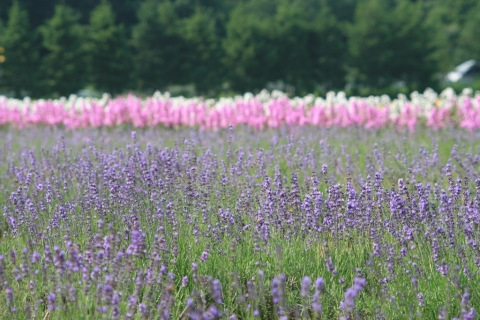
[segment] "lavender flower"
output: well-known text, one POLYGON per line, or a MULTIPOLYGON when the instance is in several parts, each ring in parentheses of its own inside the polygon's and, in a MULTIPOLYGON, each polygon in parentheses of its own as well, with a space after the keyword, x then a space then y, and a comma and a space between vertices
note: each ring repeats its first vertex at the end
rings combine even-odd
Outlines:
POLYGON ((425 302, 423 294, 420 292, 419 294, 418 292, 417 299, 418 301, 420 306, 423 307, 425 306, 425 302))
POLYGON ((345 294, 344 307, 341 309, 343 310, 348 314, 352 312, 354 308, 355 304, 355 299, 363 289, 366 284, 366 282, 364 278, 358 278, 358 277, 354 279, 354 286, 350 288, 348 288, 345 294))
POLYGON ((51 292, 48 295, 48 309, 51 311, 53 311, 58 309, 56 305, 56 297, 55 293, 51 292))
POLYGON ((310 294, 310 290, 311 280, 309 277, 305 277, 302 279, 301 296, 304 298, 308 298, 310 294))
POLYGON ((212 299, 218 304, 222 304, 223 300, 222 299, 222 294, 220 282, 219 280, 214 280, 212 283, 212 299))
POLYGON ((205 262, 208 258, 209 254, 209 250, 208 248, 206 249, 202 252, 201 259, 200 257, 201 262, 205 262))
POLYGON ((188 284, 188 276, 186 276, 182 278, 182 287, 185 288, 188 284))

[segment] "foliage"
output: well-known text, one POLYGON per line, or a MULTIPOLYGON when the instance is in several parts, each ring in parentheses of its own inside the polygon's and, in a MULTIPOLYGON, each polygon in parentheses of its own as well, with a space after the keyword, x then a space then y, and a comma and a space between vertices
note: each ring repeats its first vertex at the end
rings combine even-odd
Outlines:
POLYGON ((143 90, 152 90, 156 88, 164 88, 171 80, 174 84, 179 77, 179 66, 177 62, 178 56, 175 55, 178 45, 175 38, 172 34, 173 23, 175 23, 175 14, 169 2, 165 2, 161 6, 157 0, 149 0, 142 3, 138 13, 138 17, 139 23, 134 27, 132 35, 132 43, 135 49, 134 61, 135 65, 135 77, 138 83, 138 87, 143 90))
POLYGON ((42 58, 42 68, 48 92, 55 95, 61 95, 65 96, 75 92, 82 88, 85 82, 85 55, 82 44, 84 40, 84 29, 79 23, 79 14, 69 7, 65 5, 57 5, 55 8, 55 15, 39 28, 43 38, 43 46, 47 51, 46 55, 42 58))
POLYGON ((22 8, 18 2, 14 2, 10 10, 8 22, 4 28, 0 32, 0 45, 3 49, 2 55, 5 60, 0 63, 1 72, 0 85, 4 90, 13 91, 15 96, 20 97, 24 95, 35 95, 40 84, 39 79, 38 66, 40 62, 38 36, 36 32, 30 28, 28 13, 22 8))
POLYGON ((129 87, 129 74, 131 70, 130 48, 126 34, 123 25, 115 25, 115 16, 110 4, 106 2, 102 2, 91 14, 90 22, 85 45, 85 51, 87 59, 88 73, 90 77, 90 81, 96 89, 105 92, 109 92, 113 94, 121 92, 129 87))
MULTIPOLYGON (((275 65, 280 59, 274 45, 274 37, 275 28, 271 26, 272 22, 271 15, 265 14, 266 9, 261 7, 266 7, 270 6, 268 1, 256 2, 242 3, 237 6, 231 14, 226 30, 226 36, 223 43, 223 47, 225 51, 225 62, 230 72, 232 85, 236 89, 242 91, 250 89, 259 89, 269 81, 278 80, 275 76, 275 65), (259 7, 251 10, 249 6, 257 5, 259 7)), ((268 8, 270 12, 273 10, 268 8)))
MULTIPOLYGON (((427 7, 427 14, 425 22, 431 29, 430 36, 436 48, 434 56, 439 66, 439 71, 447 72, 457 65, 467 60, 472 59, 471 52, 465 51, 463 46, 460 45, 459 41, 465 25, 473 15, 470 14, 476 5, 480 4, 479 0, 440 0, 427 7)), ((476 42, 476 36, 471 34, 472 37, 466 41, 476 42)))
POLYGON ((480 25, 480 2, 478 2, 476 6, 467 14, 467 18, 465 22, 464 26, 460 32, 459 39, 459 47, 463 50, 461 57, 466 60, 469 59, 475 59, 480 62, 480 39, 479 35, 480 25))
POLYGON ((189 17, 182 20, 177 33, 180 39, 185 42, 186 49, 178 54, 182 54, 181 71, 185 78, 184 83, 194 83, 199 93, 206 93, 210 90, 215 90, 222 82, 224 74, 224 69, 221 63, 221 57, 223 56, 220 45, 220 40, 216 30, 216 22, 215 17, 210 10, 200 7, 196 7, 194 13, 189 17))
POLYGON ((424 88, 432 82, 433 74, 437 71, 432 57, 433 46, 430 42, 429 32, 423 24, 424 16, 421 2, 400 1, 391 7, 387 2, 380 0, 364 0, 359 3, 356 10, 354 23, 348 27, 349 49, 351 60, 351 65, 358 83, 376 87, 387 86, 396 81, 404 81, 408 86, 424 88))
MULTIPOLYGON (((266 87, 279 87, 293 94, 312 92, 323 94, 330 90, 348 89, 353 92, 388 92, 389 88, 402 86, 405 91, 421 90, 428 86, 438 90, 443 76, 460 63, 470 59, 479 59, 478 35, 480 0, 440 0, 436 1, 390 0, 244 0, 103 0, 99 7, 97 1, 45 0, 40 6, 36 0, 6 0, 0 2, 0 18, 6 26, 13 3, 27 11, 30 25, 29 32, 24 34, 31 38, 22 45, 33 47, 18 58, 29 62, 35 70, 21 74, 38 74, 35 91, 30 84, 20 89, 8 89, 11 82, 7 71, 0 79, 3 84, 3 91, 22 91, 37 97, 45 97, 71 94, 84 87, 115 93, 134 90, 142 94, 148 94, 174 86, 194 87, 197 94, 207 97, 224 95, 228 92, 258 91, 266 87), (76 44, 66 47, 66 43, 54 44, 62 34, 69 34, 76 44), (75 27, 60 26, 59 14, 70 16, 66 21, 75 27), (59 13, 58 6, 71 9, 59 13), (43 42, 43 48, 38 49, 38 42, 43 42), (64 58, 58 50, 67 52, 64 58), (65 71, 60 61, 65 61, 65 71)), ((6 51, 13 52, 17 51, 12 43, 6 51)), ((34 76, 24 80, 33 82, 34 76)))

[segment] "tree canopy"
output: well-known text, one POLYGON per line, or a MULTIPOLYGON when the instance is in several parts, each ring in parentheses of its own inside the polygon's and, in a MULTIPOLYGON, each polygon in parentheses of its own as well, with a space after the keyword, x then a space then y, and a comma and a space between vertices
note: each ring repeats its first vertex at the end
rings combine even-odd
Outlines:
POLYGON ((46 51, 41 68, 43 73, 48 92, 61 95, 68 95, 75 92, 83 87, 85 79, 85 55, 83 43, 85 29, 78 22, 81 16, 71 8, 65 5, 61 4, 56 6, 54 16, 48 20, 39 29, 43 37, 43 47, 46 51))
POLYGON ((467 59, 480 59, 480 0, 242 0, 104 0, 100 1, 46 0, 41 5, 35 0, 6 0, 0 2, 0 65, 0 92, 20 97, 27 95, 46 97, 72 94, 84 88, 117 94, 132 90, 148 93, 175 85, 192 85, 198 94, 211 95, 227 92, 258 91, 276 82, 293 88, 297 94, 308 92, 322 92, 350 87, 382 89, 402 82, 412 90, 438 86, 440 76, 467 59))
POLYGON ((85 41, 85 48, 87 63, 87 69, 90 83, 99 90, 112 93, 120 93, 129 83, 129 73, 131 70, 130 47, 128 43, 128 39, 123 25, 117 25, 115 19, 115 15, 110 4, 106 2, 102 2, 92 11, 85 41))
POLYGON ((0 78, 1 85, 13 91, 16 95, 27 94, 36 94, 38 90, 38 76, 39 52, 37 32, 30 28, 28 12, 20 7, 19 2, 14 2, 10 10, 7 24, 1 29, 0 38, 0 46, 2 49, 2 61, 1 70, 2 74, 0 78))

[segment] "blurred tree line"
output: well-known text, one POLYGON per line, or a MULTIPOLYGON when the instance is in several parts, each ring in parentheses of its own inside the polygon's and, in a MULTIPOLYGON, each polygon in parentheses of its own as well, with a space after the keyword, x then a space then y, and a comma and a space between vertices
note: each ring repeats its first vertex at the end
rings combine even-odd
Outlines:
POLYGON ((115 94, 131 90, 147 93, 174 85, 194 85, 198 94, 213 95, 223 92, 257 91, 272 83, 281 83, 295 89, 296 94, 342 89, 348 84, 350 90, 383 90, 395 83, 403 83, 411 90, 438 86, 438 75, 469 59, 480 59, 480 0, 184 0, 81 0, 43 0, 41 4, 36 0, 2 0, 0 4, 0 90, 17 96, 50 97, 70 94, 86 87, 115 94))

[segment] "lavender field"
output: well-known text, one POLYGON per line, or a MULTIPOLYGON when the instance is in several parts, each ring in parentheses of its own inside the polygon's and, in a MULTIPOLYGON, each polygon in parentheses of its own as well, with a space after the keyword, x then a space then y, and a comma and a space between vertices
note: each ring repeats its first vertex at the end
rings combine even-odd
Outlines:
POLYGON ((286 126, 260 131, 252 127, 240 125, 234 128, 211 131, 185 127, 177 129, 110 127, 70 130, 54 126, 34 126, 19 130, 13 127, 0 127, 0 202, 4 207, 0 219, 0 319, 453 319, 474 319, 480 307, 480 238, 480 133, 455 127, 440 128, 436 131, 426 127, 417 128, 414 133, 400 132, 393 128, 369 131, 355 126, 345 127, 286 126))

